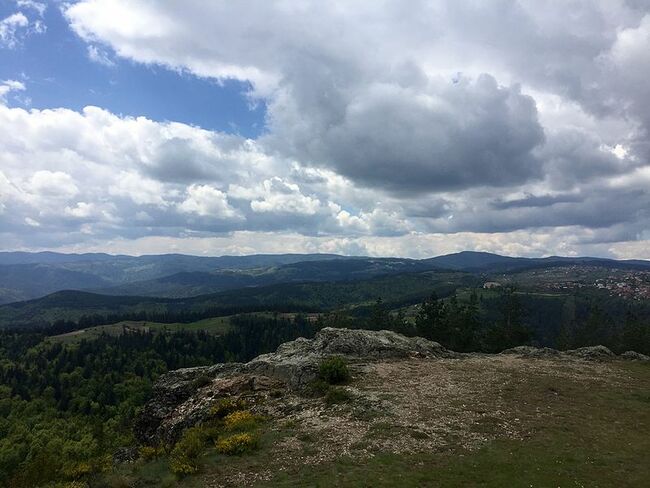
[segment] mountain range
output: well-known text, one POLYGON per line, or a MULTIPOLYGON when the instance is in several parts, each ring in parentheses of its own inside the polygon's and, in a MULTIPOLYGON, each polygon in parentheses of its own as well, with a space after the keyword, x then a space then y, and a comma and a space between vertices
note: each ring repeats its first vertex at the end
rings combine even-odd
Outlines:
POLYGON ((0 252, 0 304, 33 299, 63 290, 80 290, 109 295, 184 298, 236 289, 286 283, 319 282, 362 280, 385 275, 441 270, 452 270, 483 274, 492 274, 545 266, 592 265, 620 268, 650 269, 650 261, 635 260, 621 261, 601 258, 581 257, 565 257, 527 258, 503 256, 491 253, 466 251, 425 259, 354 257, 331 254, 289 254, 207 257, 176 254, 135 256, 100 254, 80 254, 8 252, 0 252))
POLYGON ((443 295, 461 286, 477 286, 500 275, 534 269, 571 266, 644 270, 650 270, 650 261, 621 261, 599 258, 577 257, 520 258, 481 252, 463 252, 425 259, 352 257, 330 254, 298 254, 204 257, 180 255, 115 256, 101 254, 14 253, 0 253, 0 326, 28 326, 51 323, 60 319, 77 321, 84 316, 155 314, 194 314, 200 316, 232 309, 325 310, 351 306, 364 308, 380 297, 389 299, 392 305, 415 303, 434 291, 443 295))

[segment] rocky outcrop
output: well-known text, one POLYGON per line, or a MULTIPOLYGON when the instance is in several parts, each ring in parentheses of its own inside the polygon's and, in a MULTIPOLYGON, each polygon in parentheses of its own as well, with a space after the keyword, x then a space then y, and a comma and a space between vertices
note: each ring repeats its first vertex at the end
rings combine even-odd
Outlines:
POLYGON ((252 373, 264 375, 279 379, 294 387, 300 387, 316 378, 318 363, 325 357, 336 355, 344 356, 352 361, 360 359, 364 361, 418 356, 423 357, 453 357, 457 355, 439 344, 419 337, 410 338, 390 331, 376 331, 328 328, 324 328, 312 340, 301 338, 281 345, 276 352, 260 356, 245 365, 245 369, 252 373))
POLYGON ((263 401, 275 390, 286 388, 299 389, 317 378, 319 363, 325 358, 332 356, 343 356, 350 362, 381 360, 413 357, 434 358, 451 358, 460 356, 436 343, 419 337, 409 338, 390 331, 377 331, 325 328, 318 332, 314 339, 300 338, 281 345, 276 352, 260 356, 247 363, 218 364, 213 366, 181 369, 163 375, 155 384, 152 398, 145 406, 135 423, 134 432, 137 440, 145 444, 172 443, 185 428, 200 422, 209 415, 210 407, 222 398, 230 397, 245 398, 251 405, 263 401))
POLYGON ((626 351, 619 356, 621 359, 637 361, 650 361, 650 356, 646 355, 633 351, 626 351))
POLYGON ((564 351, 560 351, 549 348, 539 348, 528 346, 520 346, 505 350, 499 354, 506 354, 515 355, 528 358, 546 358, 569 359, 580 359, 590 361, 605 361, 615 359, 636 360, 643 361, 650 360, 650 357, 633 351, 628 351, 618 356, 605 346, 599 345, 564 351))
MULTIPOLYGON (((459 354, 448 350, 439 344, 419 337, 410 338, 390 331, 377 331, 324 328, 312 339, 300 338, 282 345, 274 352, 260 356, 247 363, 231 363, 172 371, 162 376, 155 385, 152 397, 136 420, 134 431, 137 440, 144 444, 152 445, 173 443, 185 429, 203 421, 210 415, 210 409, 222 399, 229 398, 242 399, 255 410, 269 404, 270 399, 289 390, 298 391, 317 378, 320 361, 331 356, 343 356, 359 372, 371 361, 411 358, 455 358, 485 356, 472 354, 459 354)), ((604 346, 587 347, 563 352, 548 348, 521 346, 501 352, 525 358, 602 361, 618 358, 615 354, 604 346)), ((629 351, 620 356, 621 359, 638 360, 650 360, 647 356, 629 351)))
POLYGON ((596 346, 584 347, 578 349, 568 350, 563 353, 566 355, 592 361, 600 361, 612 359, 616 357, 616 354, 606 347, 601 345, 596 346))

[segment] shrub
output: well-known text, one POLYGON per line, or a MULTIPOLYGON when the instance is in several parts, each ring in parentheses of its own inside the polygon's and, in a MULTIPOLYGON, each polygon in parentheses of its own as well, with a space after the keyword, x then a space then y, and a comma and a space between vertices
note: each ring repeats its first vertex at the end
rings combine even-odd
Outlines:
POLYGON ((215 443, 218 452, 222 454, 231 455, 240 455, 258 448, 259 444, 259 439, 255 436, 249 433, 242 433, 229 436, 221 439, 215 443))
POLYGON ((213 441, 218 438, 221 432, 223 426, 222 425, 221 419, 213 419, 208 421, 201 426, 203 434, 204 439, 206 442, 213 441))
POLYGON ((211 383, 213 380, 212 378, 206 375, 200 375, 199 377, 195 378, 192 382, 192 387, 197 389, 207 385, 211 383))
POLYGON ((148 461, 159 457, 164 454, 164 449, 160 447, 146 446, 142 446, 139 451, 140 457, 148 461))
POLYGON ((84 476, 88 475, 93 472, 91 464, 87 462, 78 462, 76 463, 71 463, 64 466, 62 470, 62 474, 66 477, 72 479, 80 478, 84 476))
POLYGON ((54 488, 87 488, 88 486, 89 485, 85 482, 79 481, 73 481, 69 482, 65 482, 57 483, 53 485, 49 485, 47 486, 52 486, 54 488))
POLYGON ((332 384, 342 384, 348 382, 351 377, 346 361, 341 357, 335 356, 324 360, 320 363, 319 370, 319 375, 320 379, 331 385, 332 384))
POLYGON ((204 431, 200 425, 186 430, 182 437, 176 444, 172 450, 170 456, 170 468, 173 473, 181 476, 195 473, 199 470, 198 460, 204 449, 206 440, 204 431))
POLYGON ((244 399, 227 398, 223 398, 210 408, 210 414, 219 418, 223 418, 234 411, 246 409, 247 403, 244 399))
POLYGON ((258 418, 254 415, 248 410, 239 410, 231 413, 227 415, 224 419, 225 427, 230 430, 247 430, 255 427, 257 423, 258 418))
POLYGON ((342 388, 330 388, 327 392, 325 396, 325 402, 328 404, 333 405, 331 404, 346 403, 352 399, 352 395, 346 390, 342 388))
POLYGON ((170 458, 170 469, 175 475, 180 476, 185 476, 193 474, 198 471, 198 467, 195 463, 188 460, 182 457, 177 457, 173 458, 170 458))
POLYGON ((318 379, 311 382, 307 385, 306 392, 309 396, 317 397, 321 397, 325 395, 330 389, 330 385, 326 382, 322 380, 318 379))

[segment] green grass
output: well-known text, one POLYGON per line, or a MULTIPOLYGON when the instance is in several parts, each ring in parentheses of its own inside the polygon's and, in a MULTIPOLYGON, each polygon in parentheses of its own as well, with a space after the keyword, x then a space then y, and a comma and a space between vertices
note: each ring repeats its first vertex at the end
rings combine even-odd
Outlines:
MULTIPOLYGON (((650 464, 647 457, 650 452, 650 409, 647 404, 650 387, 650 366, 640 364, 621 364, 621 368, 634 379, 634 389, 589 382, 587 386, 577 381, 566 381, 556 385, 551 378, 534 383, 524 378, 514 378, 515 387, 504 396, 528 394, 526 401, 518 405, 522 421, 530 424, 532 435, 522 440, 498 439, 473 452, 466 451, 459 445, 445 451, 408 455, 380 453, 369 459, 357 460, 346 457, 322 465, 304 466, 277 475, 273 480, 255 485, 262 487, 288 487, 292 486, 323 487, 335 486, 348 487, 512 487, 644 487, 650 478, 650 464), (554 396, 552 416, 541 419, 535 416, 535 407, 541 403, 537 398, 554 396)), ((371 435, 394 435, 390 425, 380 425, 371 435)))
MULTIPOLYGON (((493 395, 467 408, 488 412, 495 408, 506 408, 521 422, 523 438, 513 439, 499 431, 502 424, 487 416, 486 421, 468 426, 474 432, 495 439, 472 451, 467 451, 455 436, 449 436, 447 445, 438 450, 412 454, 394 454, 387 452, 374 452, 372 457, 353 458, 342 456, 332 461, 314 465, 298 462, 284 471, 275 473, 272 479, 251 485, 262 488, 299 486, 304 487, 481 487, 490 488, 513 487, 645 487, 650 476, 650 464, 647 459, 650 448, 650 364, 616 362, 611 365, 619 372, 616 383, 591 377, 563 377, 540 371, 511 371, 506 384, 493 395)), ((315 453, 321 440, 317 435, 304 432, 296 422, 286 422, 261 431, 259 449, 243 456, 228 457, 208 448, 200 461, 200 473, 179 480, 170 475, 166 459, 162 458, 135 465, 122 473, 124 479, 139 482, 138 486, 172 486, 193 487, 217 485, 236 473, 247 473, 251 480, 274 464, 278 442, 288 436, 294 436, 301 442, 304 454, 315 453)), ((358 447, 366 449, 373 439, 397 439, 403 435, 418 436, 424 435, 414 427, 405 430, 388 421, 375 423, 358 447)))
POLYGON ((84 339, 89 340, 95 339, 103 334, 114 335, 121 335, 125 330, 134 331, 157 331, 161 332, 165 331, 170 332, 181 331, 204 331, 216 334, 225 334, 231 329, 230 322, 230 316, 209 318, 190 323, 170 323, 172 324, 141 321, 124 321, 114 324, 102 325, 58 335, 50 337, 48 341, 67 343, 75 343, 84 339))

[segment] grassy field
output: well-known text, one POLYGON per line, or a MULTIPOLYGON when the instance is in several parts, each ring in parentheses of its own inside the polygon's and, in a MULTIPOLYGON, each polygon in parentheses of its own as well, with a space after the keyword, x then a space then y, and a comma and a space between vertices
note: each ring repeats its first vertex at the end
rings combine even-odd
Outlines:
MULTIPOLYGON (((304 411, 268 421, 258 450, 242 456, 225 456, 208 447, 201 461, 201 471, 195 475, 179 479, 170 473, 165 457, 149 462, 139 462, 116 476, 115 482, 136 482, 141 486, 217 487, 222 486, 291 487, 528 487, 645 487, 650 476, 650 364, 621 362, 597 363, 529 360, 500 356, 480 356, 465 360, 408 361, 379 364, 372 373, 354 376, 351 401, 334 406, 305 399, 304 411), (368 398, 380 398, 390 403, 390 412, 369 407, 368 398)), ((278 401, 291 403, 289 398, 278 401)))
POLYGON ((118 335, 126 331, 164 331, 171 332, 183 330, 188 331, 198 331, 200 330, 216 334, 226 334, 230 329, 230 316, 210 318, 190 323, 163 323, 140 321, 123 321, 118 323, 106 325, 102 325, 49 337, 49 341, 68 343, 74 343, 85 339, 87 340, 97 338, 103 334, 114 335, 118 335))
MULTIPOLYGON (((408 454, 379 453, 368 459, 356 459, 346 456, 321 465, 305 466, 276 475, 274 479, 254 485, 262 487, 308 486, 313 487, 390 487, 394 486, 473 487, 646 487, 650 478, 650 364, 620 364, 616 365, 627 380, 618 387, 598 382, 564 381, 560 383, 554 378, 532 380, 523 376, 513 378, 513 383, 502 392, 507 400, 517 411, 517 417, 530 433, 522 439, 497 438, 477 450, 466 450, 458 446, 443 452, 408 454), (540 408, 552 409, 552 414, 543 416, 544 421, 540 422, 537 413, 540 408)), ((488 423, 482 427, 489 430, 493 427, 488 423)))

